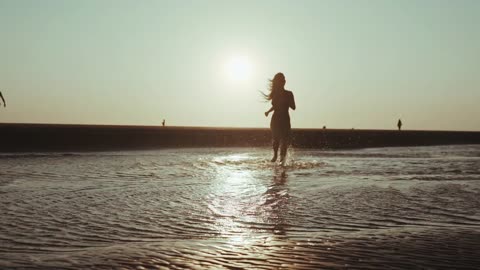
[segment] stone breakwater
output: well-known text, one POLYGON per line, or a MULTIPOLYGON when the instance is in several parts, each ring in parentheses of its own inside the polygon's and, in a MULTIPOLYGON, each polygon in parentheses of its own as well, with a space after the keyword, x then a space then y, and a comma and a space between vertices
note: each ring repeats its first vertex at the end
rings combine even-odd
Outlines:
MULTIPOLYGON (((91 125, 24 124, 0 124, 0 152, 66 151, 91 151, 151 149, 177 147, 232 147, 245 146, 264 147, 270 145, 270 130, 264 128, 183 127, 133 126, 91 125)), ((401 146, 416 146, 462 144, 480 144, 480 132, 459 131, 375 130, 331 129, 292 129, 293 147, 302 148, 355 148, 401 146)))

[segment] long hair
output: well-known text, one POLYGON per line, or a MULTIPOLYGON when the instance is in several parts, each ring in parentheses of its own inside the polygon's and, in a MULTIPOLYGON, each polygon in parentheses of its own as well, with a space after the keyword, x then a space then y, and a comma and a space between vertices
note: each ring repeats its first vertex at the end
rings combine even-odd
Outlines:
POLYGON ((268 94, 262 93, 266 101, 272 100, 278 93, 284 89, 285 83, 285 77, 283 73, 279 72, 280 73, 275 74, 274 78, 268 81, 270 81, 269 93, 268 94))

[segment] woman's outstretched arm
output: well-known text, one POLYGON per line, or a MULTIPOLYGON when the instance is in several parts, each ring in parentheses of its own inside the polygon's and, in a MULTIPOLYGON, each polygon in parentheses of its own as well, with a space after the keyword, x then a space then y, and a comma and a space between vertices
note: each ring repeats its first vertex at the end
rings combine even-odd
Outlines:
POLYGON ((274 111, 274 107, 272 106, 269 110, 265 112, 265 116, 268 117, 268 114, 273 111, 274 111))
POLYGON ((296 108, 294 97, 293 93, 291 93, 291 98, 289 106, 291 109, 295 110, 296 108))

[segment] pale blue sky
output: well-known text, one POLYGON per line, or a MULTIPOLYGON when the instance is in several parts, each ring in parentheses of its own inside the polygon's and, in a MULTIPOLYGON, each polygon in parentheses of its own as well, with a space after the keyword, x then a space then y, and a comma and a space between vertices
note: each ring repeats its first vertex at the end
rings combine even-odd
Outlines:
POLYGON ((98 1, 48 1, 0 0, 0 88, 7 100, 7 108, 0 108, 0 122, 97 124, 158 125, 166 118, 167 125, 201 126, 269 127, 269 120, 262 114, 270 107, 261 101, 259 90, 267 90, 267 80, 280 71, 286 75, 288 89, 293 90, 298 109, 291 113, 293 128, 319 128, 325 125, 332 128, 394 128, 400 116, 409 129, 480 130, 480 1, 360 1, 185 1, 98 1), (250 59, 252 76, 244 81, 234 81, 226 75, 225 66, 234 55, 242 55, 250 59))

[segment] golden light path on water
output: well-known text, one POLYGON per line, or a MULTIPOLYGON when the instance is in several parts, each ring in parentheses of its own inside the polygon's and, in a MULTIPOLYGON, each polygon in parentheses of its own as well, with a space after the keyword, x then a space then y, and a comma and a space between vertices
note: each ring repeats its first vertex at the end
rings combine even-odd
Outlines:
MULTIPOLYGON (((229 168, 221 167, 217 169, 215 192, 224 195, 220 198, 216 196, 209 204, 209 208, 217 218, 214 228, 219 231, 221 235, 227 238, 230 245, 243 247, 253 245, 259 241, 264 241, 261 239, 256 239, 252 230, 245 227, 239 226, 238 222, 236 218, 242 216, 242 212, 247 211, 255 212, 255 209, 250 209, 256 207, 255 201, 250 201, 246 203, 238 199, 245 193, 253 190, 254 192, 258 191, 263 192, 267 191, 267 188, 263 186, 257 186, 251 171, 241 170, 232 170, 229 168)), ((219 164, 232 163, 240 163, 249 159, 249 155, 242 155, 234 154, 216 158, 215 157, 214 162, 219 164)), ((246 222, 256 222, 255 218, 248 218, 246 222)))
MULTIPOLYGON (((296 242, 289 240, 285 230, 288 225, 286 220, 289 210, 289 197, 288 189, 285 185, 288 179, 288 169, 294 165, 292 160, 285 166, 266 164, 273 174, 272 180, 266 183, 258 180, 258 176, 254 170, 248 170, 245 166, 235 167, 226 167, 225 164, 248 164, 254 157, 247 154, 232 154, 214 158, 213 162, 220 165, 216 171, 214 194, 216 193, 209 202, 208 207, 215 216, 215 222, 213 228, 218 231, 220 235, 226 239, 226 243, 233 254, 244 254, 248 251, 257 261, 269 257, 276 257, 278 252, 283 249, 296 248, 296 242)), ((324 245, 327 252, 334 245, 327 240, 324 245)), ((287 262, 284 266, 295 266, 295 259, 291 263, 287 262)), ((319 264, 333 266, 335 263, 321 262, 319 264)), ((327 235, 317 234, 315 238, 328 237, 327 235)))

